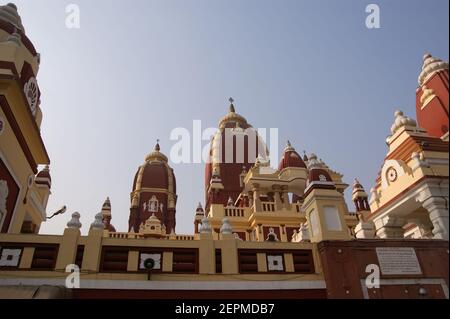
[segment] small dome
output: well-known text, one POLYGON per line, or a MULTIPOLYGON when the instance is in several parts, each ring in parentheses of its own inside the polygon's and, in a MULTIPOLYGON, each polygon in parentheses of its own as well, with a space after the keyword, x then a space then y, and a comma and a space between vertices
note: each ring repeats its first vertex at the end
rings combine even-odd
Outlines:
POLYGON ((219 128, 231 127, 235 127, 238 126, 243 128, 244 129, 248 128, 250 126, 245 118, 239 114, 238 115, 235 111, 235 107, 233 103, 235 101, 231 98, 230 97, 229 102, 230 100, 229 113, 222 118, 219 123, 219 128))
POLYGON ((21 18, 18 13, 17 7, 16 5, 12 3, 8 3, 7 5, 0 6, 0 20, 7 22, 14 26, 15 28, 19 29, 24 32, 24 28, 22 24, 21 18))
POLYGON ((353 201, 354 200, 358 198, 366 198, 368 197, 361 183, 355 178, 353 186, 352 197, 353 201))
POLYGON ((148 162, 151 161, 159 161, 168 162, 168 160, 166 156, 162 153, 160 151, 160 146, 158 141, 154 148, 154 151, 147 155, 145 160, 148 162))
POLYGON ((329 174, 327 170, 320 168, 314 168, 309 171, 308 180, 309 183, 316 182, 332 182, 331 176, 329 174))
POLYGON ((107 197, 107 198, 104 203, 103 203, 101 212, 103 220, 102 218, 102 220, 104 224, 104 228, 109 231, 112 232, 116 232, 116 231, 115 227, 111 224, 112 215, 111 214, 111 203, 109 197, 107 197))
POLYGON ((36 184, 43 185, 47 185, 50 189, 51 185, 51 177, 48 164, 36 175, 35 182, 36 184))
POLYGON ((281 170, 285 168, 291 167, 306 168, 306 164, 304 162, 301 157, 291 145, 289 141, 287 141, 287 144, 285 148, 283 153, 282 158, 279 164, 278 170, 281 170))
POLYGON ((418 78, 418 82, 420 86, 422 86, 426 80, 432 76, 435 73, 442 70, 448 70, 450 65, 446 62, 445 62, 440 59, 433 57, 430 53, 426 53, 423 58, 423 63, 422 70, 418 78))
POLYGON ((196 213, 199 213, 203 214, 204 212, 204 210, 201 203, 199 201, 196 211, 196 213))
POLYGON ((395 119, 393 124, 391 127, 391 133, 394 134, 402 127, 406 126, 410 126, 417 127, 417 123, 415 120, 408 117, 404 115, 405 114, 401 111, 397 111, 394 113, 395 119))
POLYGON ((102 207, 102 213, 104 216, 107 215, 111 215, 111 203, 109 197, 107 197, 107 198, 103 204, 102 207))
POLYGON ((135 176, 133 186, 133 190, 145 188, 157 188, 168 189, 169 185, 172 181, 175 189, 175 178, 172 169, 168 166, 167 162, 168 162, 167 158, 164 154, 160 152, 160 148, 158 143, 157 143, 153 152, 146 156, 146 162, 140 166, 135 176), (174 179, 169 182, 170 176, 174 179))

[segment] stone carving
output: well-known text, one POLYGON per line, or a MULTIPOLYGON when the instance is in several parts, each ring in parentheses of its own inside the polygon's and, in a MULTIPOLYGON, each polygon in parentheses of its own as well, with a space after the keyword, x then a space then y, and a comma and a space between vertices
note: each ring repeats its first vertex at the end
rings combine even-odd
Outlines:
POLYGON ((38 104, 38 87, 36 79, 32 76, 24 86, 24 92, 28 102, 31 111, 33 115, 35 115, 38 104))

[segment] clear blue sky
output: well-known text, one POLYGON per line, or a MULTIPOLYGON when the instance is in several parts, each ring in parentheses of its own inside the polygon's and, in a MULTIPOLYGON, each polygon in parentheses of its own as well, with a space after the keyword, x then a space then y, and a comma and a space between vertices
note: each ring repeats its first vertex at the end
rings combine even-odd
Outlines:
MULTIPOLYGON (((43 123, 42 134, 51 158, 52 193, 48 206, 49 214, 64 204, 69 208, 68 214, 56 218, 42 225, 41 233, 62 233, 71 212, 80 211, 84 234, 107 196, 111 198, 113 223, 119 231, 126 231, 129 213, 129 197, 135 172, 159 137, 163 153, 168 154, 174 142, 169 140, 170 131, 177 126, 191 129, 193 119, 202 120, 203 127, 215 126, 228 109, 227 97, 234 97, 237 111, 256 127, 279 128, 279 150, 289 138, 298 151, 315 152, 332 168, 344 174, 345 181, 351 184, 354 177, 358 177, 367 190, 371 188, 386 151, 385 141, 396 109, 402 109, 407 115, 415 116, 415 91, 424 53, 428 51, 434 55, 448 61, 448 0, 414 1, 285 1, 188 0, 182 1, 71 1, 16 1, 27 34, 41 54, 41 67, 38 79, 42 94, 43 123), (81 11, 81 28, 77 30, 65 28, 65 6, 70 3, 78 4, 81 11), (381 11, 381 29, 367 29, 365 6, 370 3, 379 4, 381 11)), ((204 199, 204 168, 202 164, 173 164, 178 183, 177 233, 193 233, 193 213, 198 202, 204 199)), ((350 210, 354 207, 349 200, 350 188, 346 197, 350 210)))

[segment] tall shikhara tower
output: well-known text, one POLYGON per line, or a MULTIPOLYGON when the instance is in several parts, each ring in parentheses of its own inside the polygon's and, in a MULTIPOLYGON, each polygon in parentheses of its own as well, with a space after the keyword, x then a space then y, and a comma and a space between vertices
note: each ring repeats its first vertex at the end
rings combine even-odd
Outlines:
POLYGON ((244 187, 243 179, 248 171, 254 164, 258 157, 265 160, 268 156, 268 150, 262 139, 254 128, 248 123, 246 119, 235 111, 234 100, 230 98, 229 112, 219 122, 219 128, 211 140, 210 147, 209 159, 205 169, 205 194, 206 200, 205 211, 208 212, 211 204, 221 204, 225 205, 230 201, 235 202, 244 187))
POLYGON ((423 58, 423 63, 422 70, 419 76, 418 81, 419 86, 416 91, 416 110, 418 125, 426 130, 430 136, 441 138, 448 141, 449 123, 449 64, 439 59, 434 57, 430 54, 425 54, 423 58))
POLYGON ((176 226, 176 203, 177 199, 176 190, 176 182, 173 170, 168 164, 168 158, 161 152, 159 143, 157 143, 153 151, 146 156, 144 164, 139 167, 134 179, 133 185, 133 189, 131 193, 131 202, 129 222, 129 231, 139 232, 140 226, 148 219, 154 215, 161 222, 162 226, 168 233, 174 231, 176 226))

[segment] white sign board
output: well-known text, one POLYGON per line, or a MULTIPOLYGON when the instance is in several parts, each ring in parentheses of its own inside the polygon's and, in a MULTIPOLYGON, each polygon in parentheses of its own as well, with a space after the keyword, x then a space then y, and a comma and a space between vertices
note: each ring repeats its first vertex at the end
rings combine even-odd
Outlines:
POLYGON ((410 247, 377 247, 376 250, 377 255, 382 275, 418 275, 422 274, 419 262, 416 254, 414 248, 410 247))

